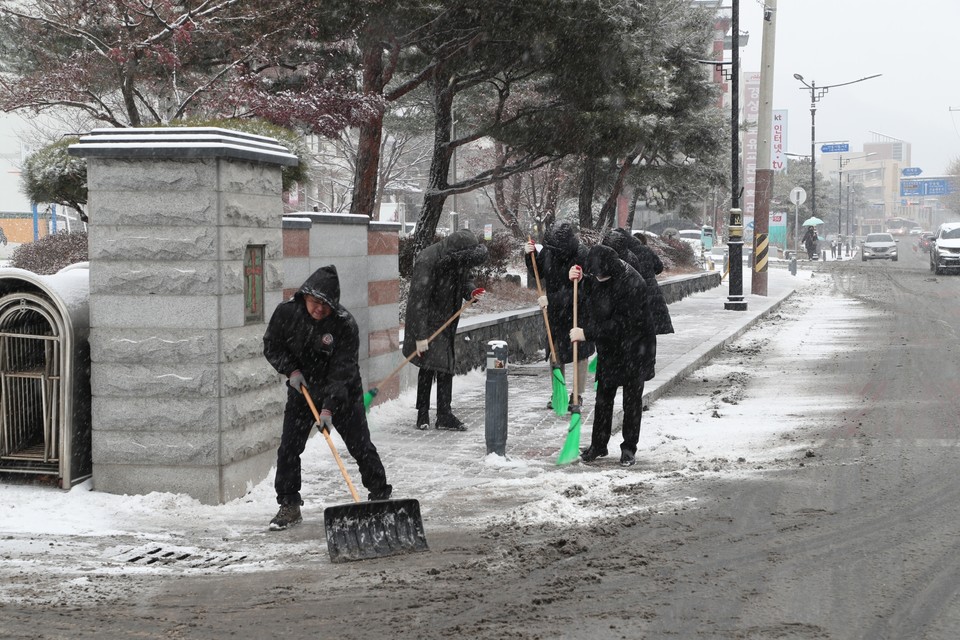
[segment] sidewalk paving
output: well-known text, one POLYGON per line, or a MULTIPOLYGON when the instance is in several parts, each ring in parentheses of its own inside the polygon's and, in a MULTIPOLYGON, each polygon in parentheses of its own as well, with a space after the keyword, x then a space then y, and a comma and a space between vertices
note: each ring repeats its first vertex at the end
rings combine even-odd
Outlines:
MULTIPOLYGON (((565 439, 570 417, 560 417, 545 407, 551 392, 550 366, 546 362, 531 364, 508 364, 508 432, 504 457, 487 453, 485 434, 485 372, 477 371, 455 377, 453 410, 469 429, 465 433, 416 429, 415 389, 404 390, 398 398, 373 407, 369 419, 374 442, 379 449, 397 497, 424 497, 424 517, 453 526, 467 509, 475 515, 492 501, 499 501, 498 510, 503 509, 503 491, 486 491, 485 486, 495 487, 499 481, 521 477, 533 478, 556 471, 589 469, 588 465, 555 466, 555 459, 565 439)), ((775 310, 804 280, 803 276, 793 276, 783 267, 769 270, 767 297, 750 294, 750 274, 745 270, 743 290, 747 311, 727 311, 724 306, 730 292, 727 280, 711 291, 697 293, 669 306, 676 333, 658 337, 657 376, 645 385, 644 404, 652 403, 709 360, 761 318, 775 310)), ((594 402, 593 379, 589 375, 583 400, 581 447, 588 446, 592 426, 594 402)), ((616 450, 620 442, 620 393, 618 393, 611 448, 616 450)), ((566 367, 567 386, 572 388, 572 368, 566 367)), ((508 492, 517 492, 513 482, 508 492)), ((641 431, 641 448, 645 440, 641 431)))

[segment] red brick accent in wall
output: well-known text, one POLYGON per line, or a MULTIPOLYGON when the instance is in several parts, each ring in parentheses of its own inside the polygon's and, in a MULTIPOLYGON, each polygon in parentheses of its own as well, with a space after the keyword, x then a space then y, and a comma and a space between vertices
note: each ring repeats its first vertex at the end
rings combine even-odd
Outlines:
POLYGON ((388 280, 372 281, 368 282, 368 305, 372 307, 385 304, 393 304, 399 302, 399 279, 388 280))
POLYGON ((399 351, 400 347, 399 340, 399 327, 390 328, 390 329, 375 331, 371 331, 368 336, 368 341, 369 357, 373 357, 387 353, 399 351))
POLYGON ((309 257, 309 229, 283 229, 282 232, 284 257, 309 257))
POLYGON ((399 251, 399 240, 397 232, 382 232, 370 231, 368 234, 368 255, 398 255, 399 251))
POLYGON ((283 301, 289 300, 298 290, 298 288, 284 288, 283 291, 283 301))

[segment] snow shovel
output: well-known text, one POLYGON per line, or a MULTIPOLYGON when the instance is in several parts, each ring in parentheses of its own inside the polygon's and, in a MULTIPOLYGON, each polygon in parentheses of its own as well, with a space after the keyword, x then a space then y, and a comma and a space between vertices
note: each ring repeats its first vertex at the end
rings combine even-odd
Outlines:
MULTIPOLYGON (((407 364, 417 355, 416 350, 408 356, 386 377, 377 385, 368 390, 364 395, 363 400, 365 410, 368 414, 373 400, 379 392, 378 386, 382 385, 393 377, 407 364)), ((453 315, 438 329, 427 339, 428 344, 436 338, 441 333, 465 311, 467 307, 476 301, 477 297, 472 297, 462 305, 460 309, 453 315)))
POLYGON ((428 550, 418 501, 414 499, 371 501, 361 502, 357 492, 347 472, 328 431, 321 427, 320 416, 306 387, 300 387, 316 420, 316 425, 325 438, 351 493, 354 503, 329 507, 324 509, 324 521, 328 554, 332 563, 376 558, 428 550))
MULTIPOLYGON (((557 415, 562 416, 567 413, 568 405, 568 397, 564 377, 558 361, 546 308, 541 308, 547 334, 551 357, 552 373, 552 390, 551 405, 557 415)), ((535 254, 531 259, 535 277, 538 296, 544 296, 539 276, 535 254)), ((528 236, 528 240, 532 243, 532 237, 528 236)))
MULTIPOLYGON (((578 392, 578 367, 573 366, 573 402, 569 407, 571 418, 566 439, 555 464, 562 465, 570 463, 578 459, 580 454, 581 418, 581 409, 578 392)), ((573 288, 573 328, 578 327, 578 281, 574 279, 573 288)), ((578 342, 573 342, 573 357, 574 363, 578 363, 578 342)))

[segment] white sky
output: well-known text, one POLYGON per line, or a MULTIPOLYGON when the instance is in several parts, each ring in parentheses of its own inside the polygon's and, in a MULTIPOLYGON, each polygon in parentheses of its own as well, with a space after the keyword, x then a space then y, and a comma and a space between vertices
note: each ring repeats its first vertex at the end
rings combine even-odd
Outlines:
MULTIPOLYGON (((774 95, 774 109, 788 109, 788 151, 808 155, 810 147, 810 95, 793 76, 794 72, 822 86, 847 82, 878 73, 883 76, 861 83, 831 90, 816 106, 817 140, 849 140, 852 152, 860 150, 863 143, 873 141, 873 131, 912 143, 912 165, 921 168, 926 176, 943 175, 950 161, 960 156, 960 111, 950 112, 950 107, 960 108, 960 85, 955 81, 958 73, 952 62, 956 28, 960 23, 960 1, 943 0, 778 0, 774 95)), ((0 113, 0 210, 27 210, 28 204, 20 193, 18 180, 7 154, 19 154, 19 144, 11 131, 12 117, 0 113)), ((743 71, 761 70, 762 0, 740 0, 740 28, 751 36, 741 55, 743 71)))
MULTIPOLYGON (((816 140, 850 140, 851 151, 860 151, 862 143, 874 141, 871 130, 912 144, 912 165, 921 168, 925 176, 943 175, 950 161, 960 156, 960 111, 951 113, 950 108, 960 108, 960 85, 956 81, 959 72, 953 63, 957 28, 960 23, 960 1, 947 0, 778 0, 774 92, 774 109, 788 109, 788 149, 790 153, 810 154, 810 93, 792 75, 797 73, 821 86, 844 83, 880 73, 881 77, 829 91, 816 105, 816 140)), ((761 70, 762 0, 740 0, 740 29, 750 33, 748 45, 743 49, 741 61, 744 72, 761 70)))

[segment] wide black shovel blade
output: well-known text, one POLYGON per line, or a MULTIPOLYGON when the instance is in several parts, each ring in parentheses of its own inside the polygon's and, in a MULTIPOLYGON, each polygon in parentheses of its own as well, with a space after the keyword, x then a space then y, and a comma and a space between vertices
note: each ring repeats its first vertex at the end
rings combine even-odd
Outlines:
POLYGON ((419 552, 428 550, 420 512, 419 502, 414 499, 359 502, 329 507, 324 510, 324 521, 328 552, 331 562, 335 563, 419 552))

